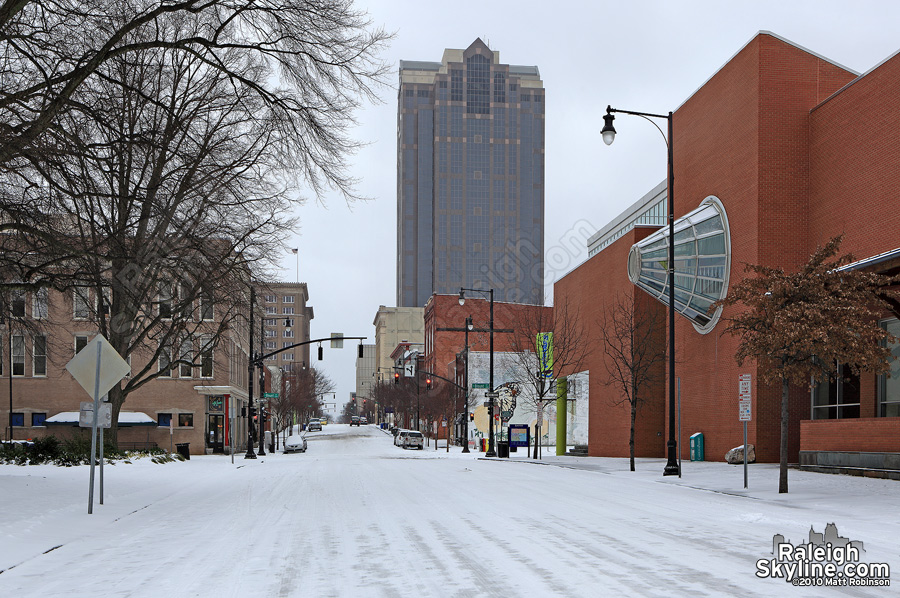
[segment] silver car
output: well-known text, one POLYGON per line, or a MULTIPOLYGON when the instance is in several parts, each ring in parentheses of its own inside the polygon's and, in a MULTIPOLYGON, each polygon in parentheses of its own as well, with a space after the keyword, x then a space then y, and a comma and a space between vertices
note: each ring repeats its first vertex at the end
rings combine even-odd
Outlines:
POLYGON ((403 438, 401 446, 405 449, 410 448, 415 448, 422 450, 424 446, 424 438, 422 433, 417 431, 408 431, 403 438))
POLYGON ((304 436, 297 434, 289 436, 284 445, 284 453, 286 454, 292 452, 300 452, 305 453, 307 449, 307 442, 304 436))

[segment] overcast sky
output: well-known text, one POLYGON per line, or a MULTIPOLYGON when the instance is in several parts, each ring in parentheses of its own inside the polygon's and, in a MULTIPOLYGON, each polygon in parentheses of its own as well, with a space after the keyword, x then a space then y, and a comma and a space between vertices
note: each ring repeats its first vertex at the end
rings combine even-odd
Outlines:
MULTIPOLYGON (((351 159, 350 175, 360 180, 357 191, 373 200, 348 206, 340 196, 321 197, 325 205, 310 200, 298 213, 301 226, 285 245, 299 248, 299 279, 307 283, 315 316, 311 328, 311 338, 326 337, 332 332, 368 337, 367 343, 375 343, 372 322, 379 305, 396 305, 396 171, 397 67, 400 60, 440 61, 444 48, 466 48, 479 36, 500 55, 501 63, 539 66, 546 94, 545 251, 553 260, 545 265, 545 286, 549 294, 553 283, 587 257, 584 240, 665 178, 667 150, 656 128, 638 118, 617 118, 617 143, 607 148, 598 137, 607 104, 630 110, 661 113, 676 109, 761 30, 769 31, 850 70, 863 74, 900 49, 900 2, 855 0, 637 1, 551 2, 530 0, 434 3, 411 0, 368 0, 355 3, 377 24, 397 34, 382 58, 395 68, 381 105, 367 105, 358 114, 357 139, 369 144, 351 159)), ((340 350, 325 349, 324 362, 315 361, 316 349, 310 351, 314 366, 323 369, 336 383, 338 409, 355 389, 355 344, 340 350)), ((282 261, 282 280, 296 280, 297 259, 287 250, 282 261)))

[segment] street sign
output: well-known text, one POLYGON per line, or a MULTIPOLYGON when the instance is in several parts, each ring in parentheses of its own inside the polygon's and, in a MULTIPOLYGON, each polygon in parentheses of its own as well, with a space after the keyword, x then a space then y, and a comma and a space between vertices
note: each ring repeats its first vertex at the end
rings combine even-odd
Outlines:
POLYGON ((489 391, 484 393, 485 397, 489 398, 498 398, 499 396, 499 392, 495 391, 489 391))
POLYGON ((487 383, 472 383, 472 388, 475 389, 487 389, 489 388, 489 384, 487 383))
POLYGON ((330 342, 331 348, 338 349, 343 348, 343 333, 331 333, 331 340, 330 342))
POLYGON ((415 376, 416 369, 416 364, 411 362, 411 363, 404 364, 404 376, 409 378, 415 376))
POLYGON ((106 394, 110 389, 130 372, 131 368, 103 336, 98 333, 65 367, 92 398, 96 390, 100 396, 106 394), (100 369, 99 383, 95 389, 97 375, 97 362, 98 358, 97 347, 98 343, 102 344, 99 355, 100 369))
POLYGON ((267 392, 262 394, 263 398, 277 398, 279 397, 279 393, 275 393, 267 392))
MULTIPOLYGON (((93 426, 94 406, 94 401, 80 402, 79 423, 79 427, 85 427, 89 428, 93 426)), ((98 422, 98 427, 107 428, 111 428, 111 403, 105 402, 99 403, 98 422)))
POLYGON ((741 374, 739 377, 739 421, 745 422, 751 420, 752 398, 752 393, 751 374, 741 374))
POLYGON ((739 421, 746 422, 751 421, 751 403, 748 399, 747 401, 739 401, 739 421))
POLYGON ((505 421, 506 421, 510 420, 513 414, 513 411, 502 411, 501 414, 501 418, 505 421))

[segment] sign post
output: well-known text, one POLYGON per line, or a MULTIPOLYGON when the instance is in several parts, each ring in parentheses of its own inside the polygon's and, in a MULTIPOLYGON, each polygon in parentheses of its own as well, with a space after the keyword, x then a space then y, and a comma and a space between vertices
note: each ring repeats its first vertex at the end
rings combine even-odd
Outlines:
MULTIPOLYGON (((92 513, 97 441, 97 429, 100 422, 101 396, 105 394, 126 375, 130 372, 131 368, 102 335, 99 334, 67 364, 66 368, 80 385, 93 397, 93 414, 91 418, 92 433, 91 438, 90 473, 88 515, 92 513)), ((111 405, 110 407, 110 421, 111 426, 111 405)))
POLYGON ((739 419, 743 424, 743 450, 744 472, 744 488, 748 489, 748 445, 747 422, 751 421, 752 405, 752 393, 751 374, 741 374, 739 377, 739 419))

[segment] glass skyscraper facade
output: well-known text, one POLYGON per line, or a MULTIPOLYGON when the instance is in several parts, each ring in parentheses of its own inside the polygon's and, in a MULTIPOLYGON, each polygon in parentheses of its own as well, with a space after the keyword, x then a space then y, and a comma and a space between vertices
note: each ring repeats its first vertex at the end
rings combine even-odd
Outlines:
POLYGON ((446 49, 441 62, 401 61, 398 106, 398 213, 397 306, 421 308, 433 293, 457 293, 461 287, 495 289, 495 300, 542 305, 543 297, 544 157, 544 91, 538 67, 500 64, 498 52, 491 51, 479 38, 465 50, 446 49))

